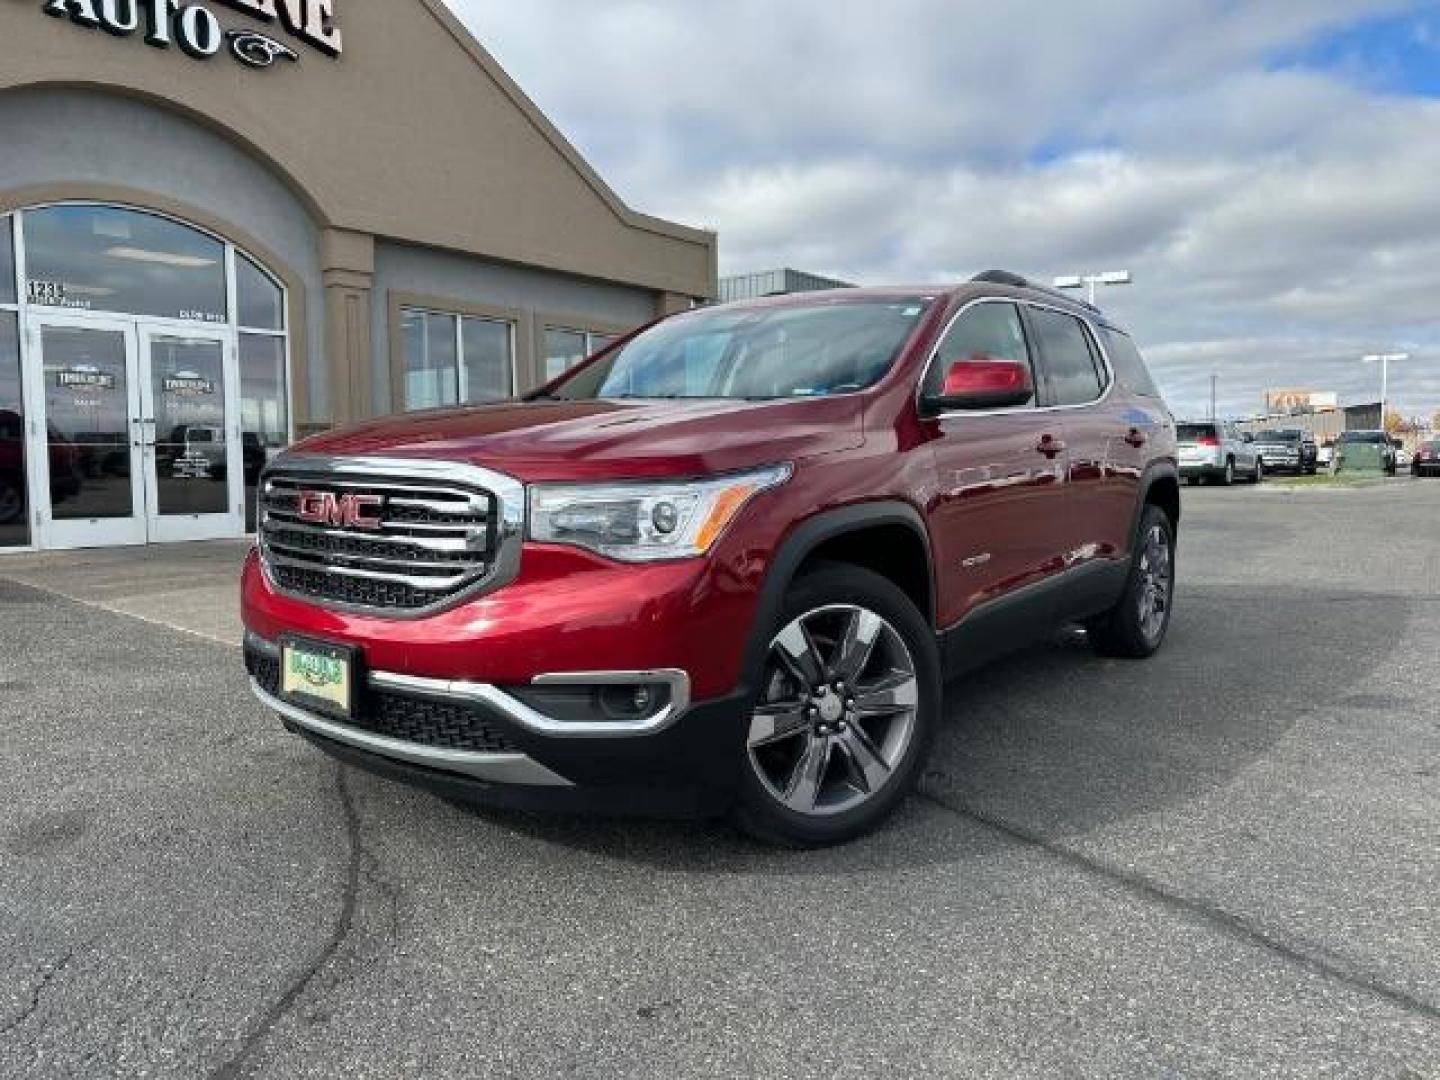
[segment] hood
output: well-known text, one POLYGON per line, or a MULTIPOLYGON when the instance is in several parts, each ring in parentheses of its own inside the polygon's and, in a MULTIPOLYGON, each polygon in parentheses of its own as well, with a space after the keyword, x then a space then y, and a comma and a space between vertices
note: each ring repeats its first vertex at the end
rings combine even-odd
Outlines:
POLYGON ((860 398, 844 397, 751 402, 742 400, 636 401, 599 400, 514 402, 426 411, 381 419, 315 436, 292 448, 297 453, 452 460, 488 467, 530 482, 707 475, 734 471, 854 448, 863 442, 860 398))

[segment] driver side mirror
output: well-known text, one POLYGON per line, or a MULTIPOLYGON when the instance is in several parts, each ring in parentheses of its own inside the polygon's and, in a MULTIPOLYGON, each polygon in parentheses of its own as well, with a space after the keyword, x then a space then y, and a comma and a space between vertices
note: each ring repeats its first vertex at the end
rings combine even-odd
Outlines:
POLYGON ((953 362, 947 371, 939 393, 926 397, 924 404, 930 413, 957 410, 980 410, 1016 407, 1028 404, 1035 397, 1035 389, 1029 366, 1024 363, 981 355, 953 362))

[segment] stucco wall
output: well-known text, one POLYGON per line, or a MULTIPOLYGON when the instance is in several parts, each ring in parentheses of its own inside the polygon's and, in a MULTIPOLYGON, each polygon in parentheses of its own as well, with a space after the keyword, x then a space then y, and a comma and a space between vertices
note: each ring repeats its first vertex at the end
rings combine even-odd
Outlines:
POLYGON ((711 296, 715 290, 715 235, 647 217, 624 205, 438 0, 349 0, 334 6, 345 44, 343 56, 332 60, 276 28, 237 11, 215 8, 225 28, 268 30, 296 48, 297 58, 257 72, 222 51, 207 62, 193 59, 177 48, 151 48, 139 33, 117 36, 45 14, 40 0, 0 0, 0 88, 63 84, 103 87, 166 103, 174 110, 207 118, 292 182, 321 226, 460 251, 509 263, 536 266, 688 296, 711 296))
MULTIPOLYGON (((490 308, 512 310, 528 323, 519 339, 537 349, 539 332, 547 318, 580 329, 627 329, 655 318, 657 297, 654 292, 488 261, 422 248, 383 242, 376 245, 372 324, 374 399, 376 412, 385 412, 399 405, 393 401, 390 355, 393 328, 390 324, 392 294, 426 297, 435 301, 454 300, 457 309, 490 308)), ((522 386, 527 378, 526 356, 520 363, 522 386)))
POLYGON ((33 88, 0 92, 0 201, 9 193, 51 187, 140 190, 158 197, 151 205, 173 203, 195 208, 209 218, 198 218, 205 226, 228 225, 227 238, 243 245, 243 237, 253 238, 304 285, 308 387, 312 414, 328 414, 329 390, 323 347, 323 310, 316 226, 293 191, 265 167, 206 127, 166 110, 128 98, 79 89, 33 88))

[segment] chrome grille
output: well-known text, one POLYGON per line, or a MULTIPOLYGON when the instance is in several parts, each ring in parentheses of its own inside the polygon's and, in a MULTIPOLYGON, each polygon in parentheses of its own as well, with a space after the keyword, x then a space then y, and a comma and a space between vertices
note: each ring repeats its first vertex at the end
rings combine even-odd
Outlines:
POLYGON ((416 466, 412 476, 393 466, 367 473, 362 460, 335 468, 308 468, 304 459, 278 462, 262 479, 259 508, 261 552, 272 581, 285 592, 318 602, 403 614, 431 609, 493 578, 506 537, 498 494, 476 483, 449 479, 446 472, 464 475, 477 470, 428 462, 416 466), (302 493, 306 493, 308 509, 323 498, 332 509, 342 507, 347 496, 364 496, 369 520, 363 523, 346 517, 340 510, 318 522, 301 517, 302 493))

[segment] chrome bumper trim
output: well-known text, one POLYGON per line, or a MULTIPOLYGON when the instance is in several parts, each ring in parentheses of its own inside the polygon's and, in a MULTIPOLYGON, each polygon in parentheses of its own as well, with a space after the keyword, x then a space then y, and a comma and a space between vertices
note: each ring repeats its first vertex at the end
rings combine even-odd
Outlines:
POLYGON ((574 787, 572 783, 524 754, 514 753, 488 754, 429 747, 371 734, 352 727, 327 720, 273 697, 251 680, 251 690, 262 704, 307 730, 328 739, 391 759, 466 775, 485 782, 543 787, 574 787))
POLYGON ((673 724, 689 706, 690 682, 686 672, 674 669, 548 674, 535 677, 531 685, 548 686, 618 685, 645 683, 666 685, 670 691, 670 702, 653 715, 639 721, 571 722, 545 715, 492 684, 428 679, 377 671, 370 673, 368 681, 376 687, 444 700, 477 703, 495 710, 518 725, 538 734, 554 738, 603 737, 636 737, 656 734, 673 724))
MULTIPOLYGON (((531 679, 534 686, 561 686, 659 684, 669 688, 669 702, 655 714, 640 721, 578 722, 564 721, 539 712, 493 684, 424 678, 382 671, 367 672, 367 682, 373 687, 439 700, 479 704, 496 711, 520 727, 551 738, 609 737, 616 738, 647 736, 661 732, 678 720, 689 709, 691 689, 688 673, 678 669, 656 669, 650 670, 559 673, 542 674, 531 679)), ((246 639, 248 646, 270 657, 279 659, 279 645, 247 630, 246 639)))

